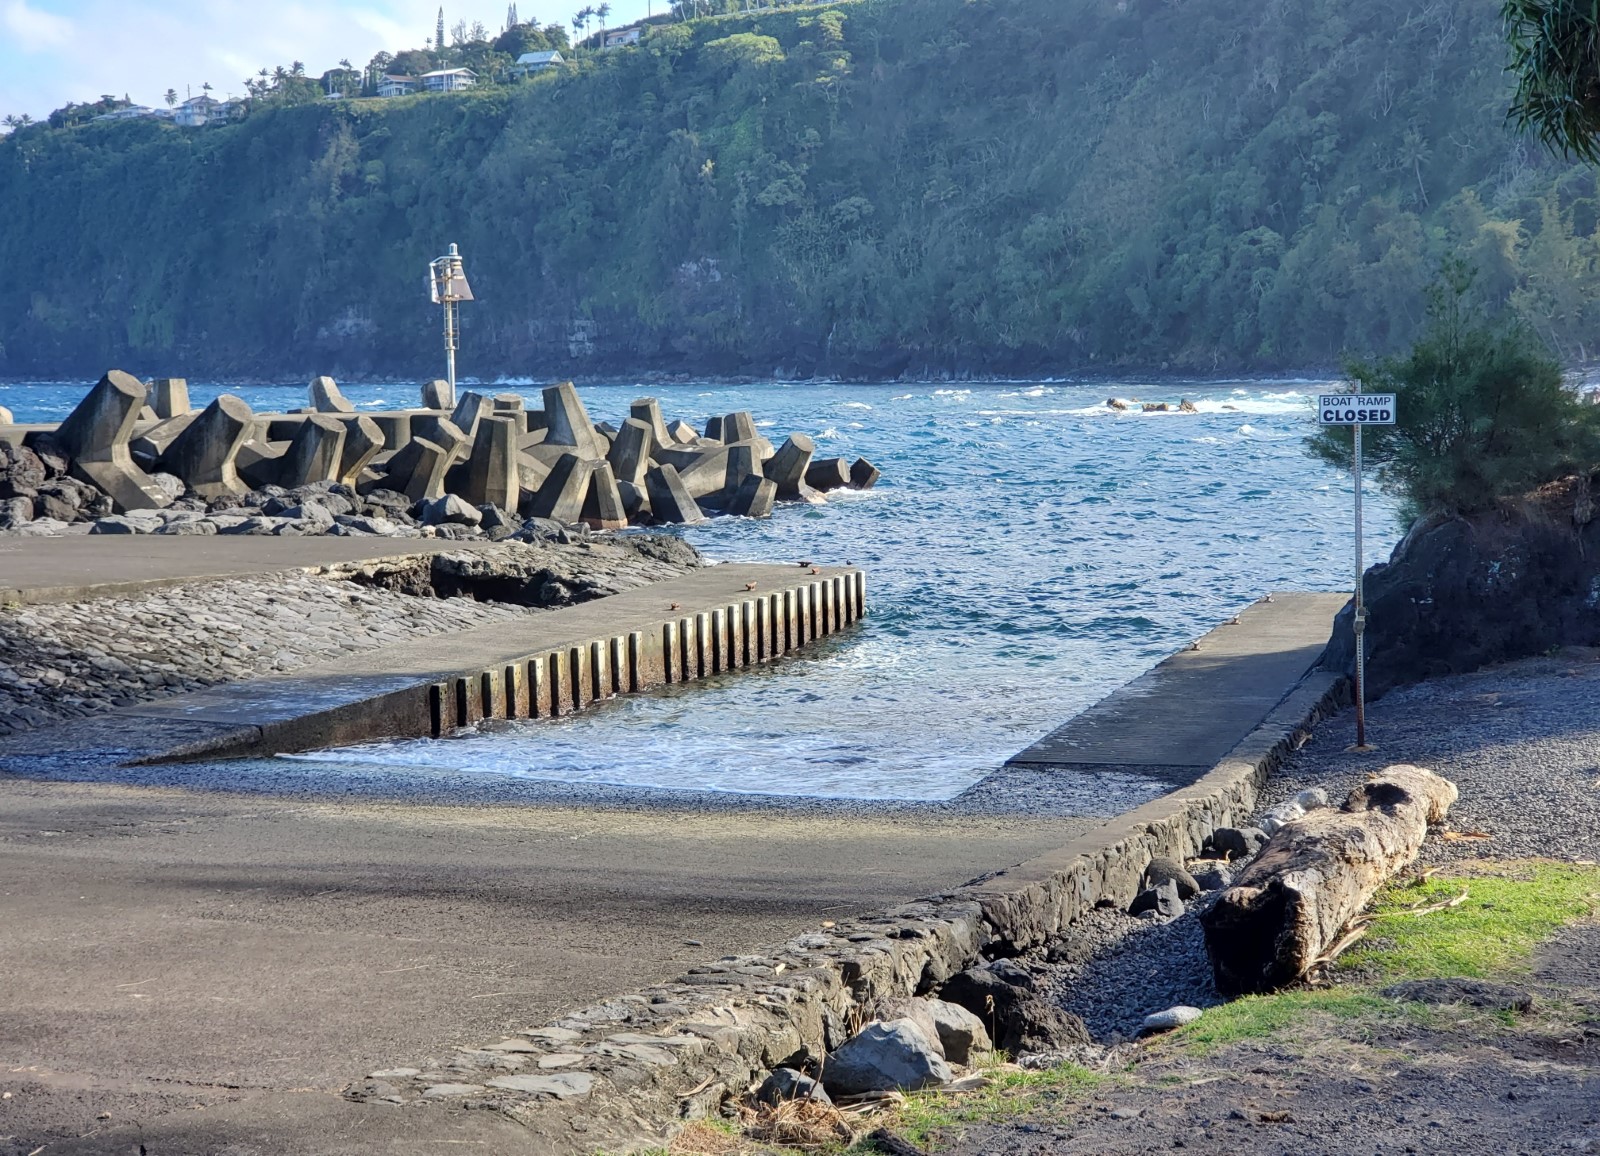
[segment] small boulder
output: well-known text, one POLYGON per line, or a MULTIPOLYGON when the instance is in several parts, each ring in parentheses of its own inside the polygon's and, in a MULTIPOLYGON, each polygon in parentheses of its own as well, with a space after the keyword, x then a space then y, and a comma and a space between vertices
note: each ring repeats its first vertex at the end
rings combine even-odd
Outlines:
POLYGON ((1307 812, 1320 808, 1329 807, 1329 797, 1325 789, 1318 787, 1304 789, 1296 794, 1295 801, 1307 812))
POLYGON ((299 505, 285 508, 281 511, 281 516, 300 523, 302 533, 322 533, 332 528, 335 523, 335 515, 325 506, 317 502, 305 501, 299 505))
POLYGON ((1154 888, 1165 882, 1173 882, 1176 886, 1179 898, 1186 900, 1199 894, 1200 888, 1194 877, 1178 861, 1165 857, 1154 857, 1146 867, 1143 876, 1142 885, 1146 888, 1154 888))
POLYGON ((0 529, 9 529, 34 520, 34 501, 27 497, 18 496, 7 498, 0 498, 0 529))
POLYGON ((1142 1020, 1141 1033, 1150 1033, 1172 1030, 1196 1021, 1202 1017, 1202 1010, 1191 1006, 1179 1005, 1147 1016, 1142 1020))
POLYGON ((852 1095, 875 1091, 914 1090, 941 1085, 952 1080, 953 1072, 918 1026, 908 1018, 884 1023, 876 1020, 828 1056, 823 1069, 824 1085, 834 1095, 852 1095))
POLYGON ((966 1009, 990 1029, 995 1047, 1010 1053, 1053 1051, 1092 1043, 1089 1034, 1081 1020, 1057 1008, 1032 990, 1032 976, 1011 961, 997 961, 958 973, 943 983, 938 997, 966 1009))
POLYGON ((1198 860, 1193 864, 1192 871, 1193 877, 1202 889, 1207 892, 1221 890, 1231 885, 1233 874, 1231 869, 1220 860, 1198 860))
POLYGON ((756 1094, 756 1101, 773 1107, 791 1100, 808 1099, 827 1105, 832 1102, 824 1088, 814 1079, 795 1069, 786 1067, 774 1070, 761 1085, 756 1094))
POLYGON ((438 526, 448 524, 468 526, 478 526, 482 520, 482 514, 465 500, 455 494, 447 494, 439 498, 423 502, 420 517, 421 522, 425 525, 438 526))
POLYGON ((1139 892, 1129 907, 1129 914, 1138 916, 1148 912, 1153 912, 1163 918, 1173 918, 1183 913, 1184 909, 1177 882, 1168 880, 1139 892))
POLYGON ((151 533, 152 526, 146 522, 136 522, 125 515, 110 515, 97 519, 90 527, 88 533, 92 535, 127 534, 151 533))
POLYGON ((969 1065, 976 1054, 992 1051, 994 1046, 987 1029, 981 1019, 960 1005, 939 999, 923 1000, 934 1023, 946 1059, 954 1063, 969 1065))
POLYGON ((1270 836, 1284 826, 1302 817, 1306 811, 1296 800, 1289 800, 1275 805, 1264 813, 1259 823, 1260 829, 1270 836))
POLYGON ((1227 860, 1241 860, 1253 856, 1264 846, 1268 838, 1265 832, 1255 827, 1241 829, 1225 827, 1214 830, 1206 841, 1206 847, 1216 853, 1215 857, 1227 860))
POLYGON ((174 501, 182 497, 186 489, 185 483, 175 475, 163 472, 157 472, 149 475, 151 481, 170 501, 174 501))

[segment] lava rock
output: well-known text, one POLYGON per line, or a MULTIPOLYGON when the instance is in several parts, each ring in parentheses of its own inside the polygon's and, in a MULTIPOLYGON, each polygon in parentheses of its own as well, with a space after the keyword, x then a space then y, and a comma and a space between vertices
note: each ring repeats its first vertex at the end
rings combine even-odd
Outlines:
POLYGON ((421 503, 420 519, 424 525, 439 526, 450 524, 465 526, 477 526, 482 520, 482 514, 474 507, 461 498, 453 494, 447 494, 440 498, 421 503))
POLYGON ((1226 864, 1219 860, 1202 860, 1195 863, 1192 872, 1193 877, 1203 890, 1208 892, 1221 890, 1231 885, 1233 872, 1226 864))
POLYGON ((130 534, 149 533, 151 528, 147 523, 136 522, 124 515, 111 515, 97 519, 87 531, 92 535, 130 534))
POLYGON ((1254 827, 1241 829, 1224 827, 1216 829, 1206 840, 1205 848, 1216 853, 1214 857, 1230 860, 1241 860, 1251 857, 1264 847, 1268 839, 1266 832, 1254 827))
POLYGON ((828 1056, 823 1069, 824 1086, 834 1095, 852 1095, 875 1091, 916 1090, 950 1082, 953 1072, 918 1026, 908 1018, 886 1022, 873 1022, 828 1056))
POLYGON ((1081 1020, 1057 1008, 1034 992, 1032 977, 1012 961, 997 961, 992 964, 971 968, 956 974, 943 984, 938 994, 942 1000, 961 1006, 989 1027, 995 1047, 1012 1054, 1057 1050, 1091 1043, 1089 1034, 1081 1020), (1016 977, 1026 982, 1011 982, 1016 977))
POLYGON ((7 442, 0 442, 0 498, 21 497, 32 497, 46 480, 46 470, 44 462, 36 452, 28 448, 14 446, 7 442))
POLYGON ((1178 861, 1165 857, 1154 857, 1145 868, 1142 881, 1144 888, 1154 888, 1169 881, 1176 885, 1178 897, 1185 900, 1192 898, 1200 893, 1200 888, 1194 877, 1178 861))
POLYGON ((792 1100, 805 1099, 831 1105, 832 1101, 825 1089, 815 1080, 794 1068, 778 1068, 769 1075, 756 1092, 756 1100, 760 1103, 773 1106, 792 1100))

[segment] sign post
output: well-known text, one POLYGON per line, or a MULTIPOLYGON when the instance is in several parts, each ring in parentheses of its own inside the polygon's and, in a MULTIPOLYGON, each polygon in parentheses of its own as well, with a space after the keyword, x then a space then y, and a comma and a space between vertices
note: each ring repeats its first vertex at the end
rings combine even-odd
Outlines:
POLYGON ((455 358, 459 340, 459 302, 475 300, 464 273, 463 262, 456 244, 451 243, 447 254, 432 261, 429 266, 429 283, 432 303, 443 305, 444 340, 447 359, 447 378, 453 398, 456 384, 456 369, 455 358))
POLYGON ((1353 451, 1355 570, 1353 630, 1355 645, 1355 672, 1356 750, 1367 750, 1364 695, 1365 683, 1364 660, 1364 637, 1367 619, 1364 598, 1364 569, 1362 487, 1363 483, 1362 430, 1364 425, 1395 425, 1395 394, 1375 395, 1320 395, 1318 405, 1319 423, 1323 425, 1350 425, 1353 429, 1353 451))

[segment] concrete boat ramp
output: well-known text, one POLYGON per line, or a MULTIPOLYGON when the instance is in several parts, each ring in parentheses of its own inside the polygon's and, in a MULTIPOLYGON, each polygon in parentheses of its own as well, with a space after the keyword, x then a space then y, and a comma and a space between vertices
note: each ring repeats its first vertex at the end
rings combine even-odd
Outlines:
POLYGON ((94 719, 25 734, 0 747, 0 770, 25 770, 28 757, 110 760, 124 764, 266 755, 394 738, 438 737, 488 719, 560 718, 612 698, 772 661, 854 625, 863 616, 866 578, 858 568, 724 564, 583 604, 529 615, 525 620, 403 642, 279 677, 252 679, 119 710, 94 719))

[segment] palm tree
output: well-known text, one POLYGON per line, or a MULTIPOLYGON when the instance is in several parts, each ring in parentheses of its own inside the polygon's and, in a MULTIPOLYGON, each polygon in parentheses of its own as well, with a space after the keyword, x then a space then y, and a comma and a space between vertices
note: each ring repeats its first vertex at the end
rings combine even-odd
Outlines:
POLYGON ((611 7, 609 3, 603 2, 597 6, 594 10, 599 22, 600 32, 600 46, 604 48, 606 20, 610 13, 611 7))
POLYGON ((164 95, 164 100, 168 107, 173 107, 177 102, 178 96, 174 88, 169 88, 164 95))
POLYGON ((1511 52, 1510 70, 1518 80, 1508 117, 1519 129, 1530 130, 1552 151, 1577 158, 1592 165, 1600 165, 1600 7, 1591 0, 1503 0, 1502 17, 1511 52))

